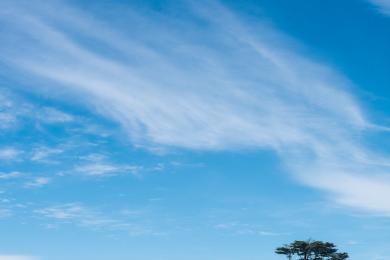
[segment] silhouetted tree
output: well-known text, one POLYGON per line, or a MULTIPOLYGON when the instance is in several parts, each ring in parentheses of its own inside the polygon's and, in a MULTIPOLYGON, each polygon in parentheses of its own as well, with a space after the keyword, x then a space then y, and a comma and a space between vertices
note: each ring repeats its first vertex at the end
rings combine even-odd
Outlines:
POLYGON ((350 257, 349 256, 348 254, 344 252, 345 253, 337 253, 333 254, 330 258, 330 260, 344 260, 350 257))
POLYGON ((276 248, 275 253, 278 254, 284 255, 290 260, 294 258, 300 260, 344 260, 349 257, 347 253, 339 253, 337 247, 332 243, 319 241, 309 240, 305 241, 297 240, 290 244, 280 247, 276 248))
POLYGON ((291 260, 294 253, 292 247, 289 245, 285 245, 281 247, 278 247, 275 251, 276 254, 281 254, 286 255, 289 260, 291 260))

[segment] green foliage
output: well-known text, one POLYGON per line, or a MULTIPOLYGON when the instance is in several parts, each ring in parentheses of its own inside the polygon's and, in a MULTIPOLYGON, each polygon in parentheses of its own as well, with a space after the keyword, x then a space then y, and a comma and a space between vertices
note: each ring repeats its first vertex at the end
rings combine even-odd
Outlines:
POLYGON ((294 259, 301 260, 344 260, 350 257, 347 253, 339 253, 337 248, 333 243, 318 241, 309 240, 307 241, 300 241, 298 240, 291 243, 292 244, 285 245, 281 247, 276 248, 275 253, 277 254, 284 255, 290 260, 294 259))

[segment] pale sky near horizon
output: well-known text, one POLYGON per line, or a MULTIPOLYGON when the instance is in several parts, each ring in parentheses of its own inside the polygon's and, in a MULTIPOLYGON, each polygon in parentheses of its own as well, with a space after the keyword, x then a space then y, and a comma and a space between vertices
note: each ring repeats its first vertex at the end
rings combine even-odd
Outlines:
POLYGON ((314 1, 253 0, 241 1, 133 0, 89 1, 85 0, 21 1, 1 0, 0 8, 0 260, 227 260, 284 259, 273 252, 276 247, 297 239, 316 239, 334 242, 354 260, 390 260, 390 0, 344 0, 314 1))

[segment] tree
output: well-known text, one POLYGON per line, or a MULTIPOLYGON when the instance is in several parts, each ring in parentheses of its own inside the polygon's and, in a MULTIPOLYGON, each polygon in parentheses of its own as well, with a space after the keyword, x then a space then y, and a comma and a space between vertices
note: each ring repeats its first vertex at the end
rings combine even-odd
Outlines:
POLYGON ((303 241, 297 240, 289 244, 285 245, 281 247, 276 248, 275 253, 278 254, 284 255, 290 260, 296 259, 299 260, 345 260, 350 256, 346 253, 339 253, 337 248, 333 243, 311 240, 303 241))
POLYGON ((290 244, 290 246, 292 249, 293 253, 300 257, 299 259, 306 260, 308 260, 309 255, 311 251, 311 247, 312 245, 310 240, 306 241, 302 241, 298 240, 290 244))
MULTIPOLYGON (((350 257, 349 256, 347 253, 336 253, 332 255, 330 259, 331 260, 344 260, 350 257)), ((290 257, 289 259, 291 259, 290 257)))
POLYGON ((289 245, 285 245, 281 247, 278 247, 275 251, 276 254, 281 254, 286 255, 289 260, 291 260, 294 253, 292 247, 289 245))

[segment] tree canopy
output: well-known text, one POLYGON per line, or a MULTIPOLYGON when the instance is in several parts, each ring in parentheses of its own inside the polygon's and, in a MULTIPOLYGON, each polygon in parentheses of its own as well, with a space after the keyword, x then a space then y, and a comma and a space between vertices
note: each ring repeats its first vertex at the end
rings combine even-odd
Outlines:
POLYGON ((344 260, 350 257, 346 252, 338 252, 338 250, 334 244, 329 242, 325 242, 312 240, 303 241, 297 240, 289 244, 276 248, 275 253, 277 254, 284 255, 290 260, 296 259, 299 260, 344 260))

